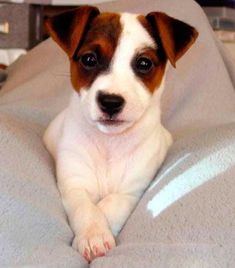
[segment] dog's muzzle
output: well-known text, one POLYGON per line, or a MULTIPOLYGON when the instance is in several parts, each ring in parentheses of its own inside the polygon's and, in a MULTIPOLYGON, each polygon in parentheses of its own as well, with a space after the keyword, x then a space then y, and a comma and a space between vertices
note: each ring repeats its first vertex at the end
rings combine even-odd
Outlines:
POLYGON ((101 91, 99 91, 97 95, 97 103, 100 110, 102 111, 106 118, 111 119, 113 118, 121 112, 125 104, 125 101, 123 97, 119 95, 113 94, 108 94, 101 91))

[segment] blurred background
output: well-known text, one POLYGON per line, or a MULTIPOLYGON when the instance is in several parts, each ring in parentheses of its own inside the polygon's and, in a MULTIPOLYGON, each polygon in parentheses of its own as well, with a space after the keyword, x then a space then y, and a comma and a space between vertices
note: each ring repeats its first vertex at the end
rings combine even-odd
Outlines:
MULTIPOLYGON (((82 4, 90 4, 95 5, 96 3, 114 1, 114 0, 63 0, 10 0, 0 1, 0 68, 2 69, 9 65, 21 55, 25 53, 48 37, 47 33, 44 26, 44 22, 47 17, 75 7, 82 4)), ((211 25, 215 31, 216 35, 223 41, 230 51, 235 59, 235 0, 197 0, 197 1, 205 11, 211 25)))

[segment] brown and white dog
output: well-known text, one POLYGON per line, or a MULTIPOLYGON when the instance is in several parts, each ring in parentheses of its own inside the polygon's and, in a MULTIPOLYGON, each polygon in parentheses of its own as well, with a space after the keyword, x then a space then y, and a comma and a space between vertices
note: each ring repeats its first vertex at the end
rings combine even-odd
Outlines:
POLYGON ((68 107, 55 118, 46 131, 44 139, 47 148, 56 161, 56 169, 58 185, 71 227, 75 235, 73 246, 89 261, 98 256, 102 256, 116 245, 114 238, 120 230, 144 191, 151 181, 162 163, 172 142, 171 136, 161 123, 160 97, 164 89, 165 72, 168 60, 174 67, 176 62, 190 47, 194 42, 198 34, 194 28, 187 24, 160 12, 153 12, 145 16, 123 13, 100 13, 96 7, 84 6, 53 17, 46 22, 51 35, 67 54, 71 65, 71 79, 74 90, 68 107))

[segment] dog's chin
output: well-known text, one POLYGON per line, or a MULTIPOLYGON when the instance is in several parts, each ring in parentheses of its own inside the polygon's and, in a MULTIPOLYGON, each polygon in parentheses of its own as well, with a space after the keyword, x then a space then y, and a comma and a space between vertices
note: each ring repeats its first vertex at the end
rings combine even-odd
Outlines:
POLYGON ((119 134, 123 133, 124 132, 132 126, 131 122, 129 122, 122 120, 97 120, 96 123, 97 128, 103 133, 112 135, 119 134))

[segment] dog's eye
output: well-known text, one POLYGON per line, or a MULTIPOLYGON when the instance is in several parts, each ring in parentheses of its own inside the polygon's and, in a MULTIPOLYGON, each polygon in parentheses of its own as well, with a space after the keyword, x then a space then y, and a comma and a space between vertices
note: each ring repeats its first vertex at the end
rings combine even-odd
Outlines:
POLYGON ((152 60, 146 57, 140 56, 142 57, 137 58, 136 63, 136 69, 139 73, 146 74, 150 72, 152 70, 153 64, 152 60))
POLYGON ((80 59, 81 64, 87 69, 91 69, 95 68, 98 63, 96 55, 93 53, 89 53, 82 55, 80 59))

